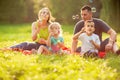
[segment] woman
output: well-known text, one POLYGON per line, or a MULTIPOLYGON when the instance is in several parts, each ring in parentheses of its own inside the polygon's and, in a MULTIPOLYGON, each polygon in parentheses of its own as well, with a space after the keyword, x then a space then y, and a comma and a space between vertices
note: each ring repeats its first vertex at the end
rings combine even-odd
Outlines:
POLYGON ((39 11, 38 16, 38 20, 32 23, 32 40, 35 42, 31 43, 25 42, 18 44, 14 46, 9 47, 13 49, 11 50, 17 50, 15 49, 19 50, 21 49, 24 50, 28 50, 37 49, 40 47, 38 46, 45 45, 46 45, 46 43, 48 36, 48 25, 50 24, 53 17, 52 18, 51 13, 49 9, 45 7, 46 8, 43 8, 39 11))

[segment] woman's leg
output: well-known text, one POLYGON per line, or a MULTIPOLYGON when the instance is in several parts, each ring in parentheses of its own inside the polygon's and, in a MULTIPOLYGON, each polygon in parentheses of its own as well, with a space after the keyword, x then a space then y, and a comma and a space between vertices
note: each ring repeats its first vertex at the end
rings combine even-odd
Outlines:
POLYGON ((35 42, 31 43, 27 42, 24 42, 10 47, 10 48, 15 49, 16 48, 24 50, 29 50, 36 49, 36 51, 39 47, 40 46, 44 44, 40 44, 35 42))

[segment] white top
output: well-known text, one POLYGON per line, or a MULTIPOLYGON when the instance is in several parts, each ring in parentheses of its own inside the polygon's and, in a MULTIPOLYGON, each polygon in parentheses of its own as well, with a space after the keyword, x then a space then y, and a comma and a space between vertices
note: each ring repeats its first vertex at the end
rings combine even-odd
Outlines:
POLYGON ((90 41, 91 40, 92 40, 96 43, 100 45, 100 41, 98 35, 94 34, 93 34, 90 36, 89 36, 85 33, 83 33, 79 35, 78 39, 82 42, 81 49, 81 54, 83 54, 88 51, 90 50, 94 52, 98 52, 98 51, 90 41))

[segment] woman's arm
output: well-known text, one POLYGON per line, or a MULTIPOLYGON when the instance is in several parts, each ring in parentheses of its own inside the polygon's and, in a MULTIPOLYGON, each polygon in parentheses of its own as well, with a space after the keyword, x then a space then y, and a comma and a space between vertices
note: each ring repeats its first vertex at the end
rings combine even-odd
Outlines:
POLYGON ((33 22, 32 25, 32 39, 34 42, 37 38, 37 35, 40 29, 38 30, 36 26, 36 22, 33 22))

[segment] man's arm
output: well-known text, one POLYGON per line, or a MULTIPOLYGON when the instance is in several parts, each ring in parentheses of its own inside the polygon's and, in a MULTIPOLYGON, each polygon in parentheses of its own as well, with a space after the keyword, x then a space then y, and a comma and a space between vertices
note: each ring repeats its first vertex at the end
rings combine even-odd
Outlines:
POLYGON ((109 41, 105 48, 107 50, 111 50, 115 41, 116 41, 117 33, 112 29, 111 29, 107 32, 110 36, 109 41))
POLYGON ((112 43, 116 41, 117 35, 117 33, 112 29, 111 29, 107 32, 110 36, 109 42, 113 42, 112 43))

